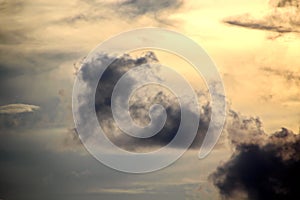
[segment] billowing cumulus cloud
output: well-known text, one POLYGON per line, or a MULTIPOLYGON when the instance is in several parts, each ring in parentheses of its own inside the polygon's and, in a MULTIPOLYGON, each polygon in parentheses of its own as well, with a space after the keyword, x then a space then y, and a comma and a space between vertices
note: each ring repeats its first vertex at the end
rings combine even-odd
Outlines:
MULTIPOLYGON (((197 115, 193 109, 186 107, 180 107, 179 103, 175 95, 170 91, 160 86, 154 85, 145 86, 134 91, 129 102, 129 109, 130 115, 135 123, 144 126, 150 123, 149 111, 151 106, 155 104, 160 104, 165 108, 168 118, 162 130, 157 134, 147 139, 135 138, 128 135, 121 131, 113 117, 111 105, 111 97, 115 86, 122 76, 131 69, 143 64, 151 68, 151 64, 158 64, 159 61, 153 52, 144 52, 144 55, 137 57, 133 57, 129 55, 125 55, 115 60, 105 71, 99 81, 95 97, 95 107, 98 117, 99 122, 109 139, 118 146, 128 150, 132 150, 143 151, 148 148, 152 148, 166 145, 176 136, 181 119, 181 111, 185 110, 193 115, 197 115)), ((223 130, 223 136, 219 144, 223 145, 227 142, 236 145, 242 141, 246 143, 250 142, 254 143, 265 139, 266 136, 261 119, 258 117, 251 117, 245 116, 229 108, 227 114, 226 123, 223 130), (229 140, 224 137, 228 136, 229 140)), ((198 93, 200 105, 200 116, 198 132, 191 148, 199 148, 206 134, 210 122, 211 110, 209 99, 206 92, 203 91, 198 93)), ((89 85, 95 73, 87 67, 91 63, 85 63, 82 68, 82 73, 78 75, 89 85)), ((102 53, 99 57, 104 62, 111 59, 111 56, 102 53)), ((131 77, 126 81, 132 84, 139 80, 139 77, 131 77)), ((181 148, 181 144, 176 144, 174 148, 181 148)), ((187 130, 186 134, 190 134, 187 130)), ((153 74, 148 75, 153 77, 153 74)))
MULTIPOLYGON (((159 61, 153 52, 146 52, 141 57, 134 57, 127 55, 116 59, 105 71, 99 81, 95 99, 95 106, 99 122, 109 139, 118 146, 128 150, 132 150, 143 151, 148 148, 152 148, 167 145, 174 138, 177 133, 181 118, 181 111, 186 110, 192 115, 196 115, 195 111, 188 107, 180 107, 179 103, 175 95, 170 91, 160 86, 154 85, 145 86, 134 91, 129 101, 129 113, 135 123, 144 126, 150 123, 149 111, 151 106, 155 104, 160 104, 165 108, 168 118, 162 130, 155 135, 147 139, 135 138, 128 135, 121 131, 113 117, 111 105, 111 98, 115 85, 126 72, 140 65, 144 64, 149 67, 153 64, 158 64, 159 61)), ((262 122, 259 117, 251 117, 245 116, 229 108, 227 114, 226 123, 223 132, 224 133, 219 144, 224 144, 229 141, 230 144, 236 145, 242 141, 246 143, 250 142, 254 143, 260 141, 266 137, 262 122), (228 136, 229 140, 224 137, 228 136)), ((210 122, 211 110, 209 99, 205 91, 198 93, 199 99, 205 99, 200 101, 200 116, 198 132, 191 148, 199 148, 206 134, 210 122)), ((95 73, 88 70, 87 63, 84 63, 81 75, 85 82, 89 85, 95 73)), ((139 77, 132 77, 126 81, 132 84, 139 80, 139 77)), ((100 56, 102 61, 108 60, 111 56, 104 54, 100 56)), ((181 148, 181 144, 175 144, 174 148, 181 148)), ((190 134, 188 130, 185 134, 190 134)), ((153 74, 149 74, 151 77, 153 74)))
POLYGON ((263 30, 277 32, 279 33, 300 32, 300 10, 299 6, 300 2, 299 0, 281 0, 279 1, 271 1, 272 8, 262 17, 257 17, 252 15, 251 13, 243 14, 239 16, 235 16, 229 17, 223 20, 226 23, 232 25, 253 29, 263 30))
POLYGON ((300 199, 300 194, 298 184, 300 177, 299 169, 300 167, 300 135, 297 135, 285 128, 282 128, 281 130, 270 135, 256 135, 251 134, 241 136, 239 140, 235 140, 234 144, 235 148, 235 152, 227 162, 217 168, 217 169, 210 177, 219 190, 221 195, 225 199, 244 199, 255 200, 276 199, 280 200, 293 199, 300 199), (250 139, 245 140, 246 137, 250 137, 250 139))
POLYGON ((234 146, 240 143, 255 143, 261 141, 261 139, 265 137, 266 133, 263 129, 263 124, 260 118, 258 117, 246 116, 242 115, 242 114, 230 109, 228 112, 227 117, 225 129, 228 140, 229 143, 234 146))
MULTIPOLYGON (((109 139, 117 145, 128 150, 139 150, 154 147, 167 145, 176 136, 180 123, 182 110, 188 113, 192 116, 197 114, 192 108, 186 107, 180 107, 177 97, 170 91, 163 87, 151 84, 138 89, 132 94, 132 97, 129 102, 129 111, 132 118, 135 123, 144 126, 150 122, 149 113, 150 107, 155 104, 161 104, 165 109, 168 117, 164 126, 159 133, 149 138, 144 139, 131 137, 120 130, 112 115, 111 100, 112 93, 116 84, 123 75, 131 69, 132 69, 143 64, 151 68, 151 64, 158 64, 159 62, 156 56, 153 52, 146 52, 141 56, 136 58, 126 55, 115 60, 106 70, 99 81, 95 99, 95 106, 99 121, 101 126, 107 135, 109 139)), ((200 116, 198 133, 192 145, 193 148, 200 146, 205 135, 210 121, 211 109, 208 101, 200 103, 200 116)), ((82 73, 82 77, 88 85, 94 73, 85 69, 89 69, 83 64, 82 73)), ((131 77, 126 81, 132 84, 139 81, 139 77, 131 77)), ((109 55, 100 55, 102 60, 109 60, 109 55)), ((156 71, 149 73, 149 77, 154 75, 154 80, 156 71)), ((174 144, 176 147, 180 148, 182 144, 174 144)), ((203 97, 205 94, 198 94, 203 97)), ((189 131, 185 134, 190 134, 189 131)))

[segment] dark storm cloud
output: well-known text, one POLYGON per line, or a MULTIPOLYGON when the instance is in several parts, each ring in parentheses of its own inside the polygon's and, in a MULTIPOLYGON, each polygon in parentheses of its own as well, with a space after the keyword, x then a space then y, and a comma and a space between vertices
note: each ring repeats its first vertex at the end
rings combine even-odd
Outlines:
POLYGON ((223 22, 227 24, 232 25, 253 29, 271 31, 281 33, 287 33, 291 32, 300 33, 300 10, 299 6, 300 0, 279 0, 281 1, 276 0, 269 3, 273 6, 268 13, 262 18, 257 18, 252 16, 251 13, 244 14, 239 16, 235 16, 224 19, 223 22))
MULTIPOLYGON (((251 139, 246 141, 241 138, 241 140, 234 143, 236 149, 229 161, 218 167, 216 171, 210 177, 219 190, 224 199, 243 199, 256 200, 275 199, 279 200, 294 199, 300 199, 300 192, 298 186, 300 178, 300 135, 297 135, 282 127, 282 130, 270 135, 266 135, 257 139, 251 139)), ((251 138, 256 136, 250 134, 251 138)))
MULTIPOLYGON (((137 66, 144 64, 151 68, 150 63, 158 63, 158 60, 153 52, 146 52, 143 56, 136 58, 126 55, 117 59, 111 64, 109 66, 103 74, 98 84, 95 99, 95 106, 100 125, 101 125, 109 138, 116 144, 126 149, 134 150, 142 148, 163 146, 169 143, 175 136, 179 127, 181 119, 181 109, 183 109, 189 113, 189 115, 197 115, 191 108, 185 107, 180 108, 179 102, 172 92, 164 88, 154 85, 145 86, 135 91, 129 103, 130 105, 129 111, 132 118, 137 124, 146 125, 151 121, 148 115, 151 105, 158 104, 164 106, 168 117, 164 127, 159 133, 152 137, 144 139, 134 138, 129 136, 121 131, 118 127, 113 118, 111 110, 111 98, 114 87, 119 79, 129 70, 137 66)), ((200 116, 199 127, 197 136, 192 145, 193 148, 200 146, 205 135, 210 121, 211 109, 208 102, 201 104, 200 107, 200 116)), ((94 72, 84 65, 83 64, 81 76, 88 85, 90 80, 93 80, 94 72)), ((139 77, 130 77, 132 78, 127 80, 129 84, 137 82, 139 77)), ((103 54, 105 55, 100 55, 102 62, 107 62, 104 60, 110 60, 110 56, 103 54)), ((182 144, 174 144, 174 147, 180 148, 182 144)), ((131 87, 127 89, 131 92, 131 87)), ((200 96, 205 94, 199 94, 200 96)))

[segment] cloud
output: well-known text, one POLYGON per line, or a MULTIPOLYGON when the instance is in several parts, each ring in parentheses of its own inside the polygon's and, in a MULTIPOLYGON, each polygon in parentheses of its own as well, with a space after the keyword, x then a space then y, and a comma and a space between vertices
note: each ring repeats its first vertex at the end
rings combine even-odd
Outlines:
POLYGON ((277 75, 275 76, 283 77, 289 84, 291 83, 295 83, 296 85, 300 85, 300 74, 299 76, 297 72, 295 72, 287 70, 279 70, 268 67, 265 67, 261 68, 261 70, 272 75, 277 75))
MULTIPOLYGON (((282 66, 278 69, 269 67, 264 67, 260 68, 266 78, 266 75, 270 79, 272 78, 273 82, 271 87, 269 87, 272 92, 267 95, 267 94, 261 96, 261 99, 266 102, 275 102, 275 101, 285 106, 286 107, 295 106, 299 105, 300 96, 300 92, 299 88, 300 84, 300 78, 299 73, 295 70, 282 69, 282 66), (280 87, 280 92, 273 92, 275 90, 272 88, 277 87, 275 86, 280 87)), ((295 111, 300 110, 295 107, 295 111)))
POLYGON ((35 105, 23 104, 9 104, 7 105, 0 106, 0 129, 23 128, 21 129, 23 129, 31 126, 37 122, 38 121, 40 121, 40 112, 36 112, 40 110, 40 107, 35 105))
POLYGON ((240 143, 257 143, 261 141, 264 138, 266 134, 263 129, 263 124, 260 118, 259 117, 245 116, 231 109, 230 108, 227 115, 226 124, 225 128, 226 134, 229 140, 227 141, 232 145, 236 145, 240 143))
MULTIPOLYGON (((166 11, 180 5, 175 1, 158 1, 148 5, 149 10, 144 13, 138 10, 142 4, 146 5, 148 1, 136 1, 136 5, 133 1, 106 1, 102 0, 98 1, 82 0, 71 2, 54 1, 48 2, 25 1, 15 0, 9 1, 5 0, 0 2, 0 15, 1 19, 0 42, 0 105, 7 104, 14 102, 30 102, 40 105, 45 111, 49 112, 49 118, 52 122, 54 117, 59 122, 70 123, 71 119, 66 122, 67 117, 61 117, 55 116, 55 112, 61 116, 65 113, 70 112, 70 108, 64 110, 59 103, 60 97, 56 94, 61 88, 71 93, 73 84, 72 64, 79 58, 87 54, 94 45, 121 31, 134 28, 138 26, 155 26, 160 23, 156 19, 152 13, 166 11), (130 14, 126 12, 132 10, 135 14, 130 14), (39 15, 39 18, 34 17, 32 13, 39 15), (63 46, 59 41, 64 41, 63 46), (86 33, 89 33, 89 37, 86 37, 86 33), (58 4, 60 9, 55 8, 58 4), (133 20, 135 25, 132 24, 133 20)), ((69 108, 72 101, 68 98, 69 108)))
POLYGON ((0 44, 8 45, 12 45, 21 44, 24 40, 28 39, 25 35, 24 36, 21 30, 5 30, 7 31, 0 30, 0 44))
MULTIPOLYGON (((65 108, 64 102, 58 98, 56 99, 50 98, 47 102, 39 106, 27 104, 11 104, 0 106, 0 129, 20 129, 24 130, 26 129, 43 128, 56 127, 60 127, 66 124, 71 119, 68 112, 68 108, 65 108)), ((66 131, 68 136, 71 136, 71 131, 66 131)))
POLYGON ((101 21, 102 22, 111 20, 115 17, 120 17, 129 21, 135 19, 141 18, 145 16, 148 17, 161 24, 165 24, 169 25, 170 22, 166 13, 179 9, 183 4, 183 0, 163 0, 159 1, 151 0, 128 0, 98 1, 94 1, 82 0, 77 2, 77 6, 80 6, 81 8, 79 12, 66 16, 56 22, 62 23, 66 23, 70 25, 74 25, 77 23, 84 23, 88 22, 93 23, 101 21), (119 12, 115 13, 116 8, 119 12))
MULTIPOLYGON (((168 118, 162 130, 152 137, 144 139, 131 137, 120 130, 113 117, 111 110, 111 99, 112 93, 116 84, 123 75, 130 70, 142 64, 152 67, 150 64, 158 64, 159 61, 153 52, 145 52, 139 57, 133 57, 129 55, 125 55, 116 59, 106 70, 99 81, 95 97, 95 106, 99 122, 104 131, 109 139, 118 146, 130 151, 146 151, 150 148, 156 148, 167 145, 176 136, 181 119, 181 109, 190 113, 190 115, 196 115, 195 111, 188 107, 180 107, 179 103, 173 93, 166 89, 155 85, 145 86, 134 91, 129 102, 129 112, 134 122, 142 126, 146 125, 150 122, 149 113, 150 107, 155 104, 161 104, 166 110, 168 118)), ((226 123, 223 130, 224 134, 221 138, 218 144, 222 147, 227 141, 226 136, 230 137, 229 142, 235 144, 241 141, 258 141, 265 137, 262 121, 259 117, 251 117, 245 116, 231 109, 228 109, 226 123)), ((206 91, 198 92, 200 108, 199 128, 195 139, 190 148, 199 148, 206 134, 210 122, 211 112, 210 103, 206 91)), ((89 63, 85 63, 82 68, 82 73, 78 74, 85 81, 87 85, 91 85, 90 80, 94 79, 95 73, 92 68, 88 67, 89 63)), ((101 54, 96 56, 104 63, 114 59, 114 57, 106 54, 101 54)), ((131 77, 126 81, 132 85, 139 80, 139 77, 131 77)), ((181 148, 182 144, 175 144, 173 148, 181 148)), ((127 101, 127 100, 120 96, 121 101, 127 101)), ((148 76, 153 76, 156 72, 148 76)), ((131 91, 130 86, 127 90, 131 91)), ((90 136, 85 135, 86 139, 90 136)), ((187 130, 186 134, 190 134, 187 130)))
POLYGON ((276 32, 281 33, 298 32, 298 29, 294 29, 294 28, 277 24, 277 22, 266 20, 261 20, 253 19, 249 14, 245 14, 238 17, 231 17, 224 20, 225 23, 232 25, 248 28, 252 29, 256 29, 263 30, 272 31, 276 32))
POLYGON ((158 1, 154 0, 123 0, 125 1, 121 1, 120 5, 116 5, 121 8, 121 12, 123 17, 129 17, 130 19, 144 16, 148 16, 152 18, 161 25, 173 26, 177 23, 173 20, 168 19, 171 12, 174 12, 184 5, 182 0, 162 0, 158 1))
POLYGON ((96 193, 100 193, 101 195, 101 193, 116 194, 133 194, 131 195, 138 194, 144 194, 148 193, 150 194, 154 192, 152 192, 147 189, 142 188, 128 189, 111 188, 102 188, 96 189, 98 188, 92 188, 94 189, 90 189, 89 188, 88 193, 92 193, 92 194, 96 193))
MULTIPOLYGON (((252 200, 275 199, 281 200, 286 199, 300 199, 300 193, 297 185, 300 178, 299 167, 300 169, 300 135, 297 135, 285 128, 282 128, 281 130, 270 135, 266 135, 258 139, 245 141, 241 137, 241 141, 236 141, 235 146, 235 151, 230 160, 217 168, 217 169, 210 177, 213 182, 220 192, 222 197, 226 199, 247 199, 252 200)), ((249 134, 250 137, 256 137, 250 134, 249 134)))
POLYGON ((0 106, 0 114, 15 114, 24 113, 33 112, 39 110, 40 108, 39 106, 26 104, 10 104, 6 105, 0 106))
POLYGON ((271 0, 270 3, 272 5, 276 7, 285 7, 290 6, 299 7, 300 5, 300 1, 298 0, 271 0))
POLYGON ((251 13, 243 14, 239 16, 235 16, 229 17, 223 20, 224 23, 237 26, 253 29, 271 31, 279 33, 288 33, 292 32, 299 33, 300 31, 300 15, 299 0, 280 0, 282 1, 270 2, 273 8, 268 11, 264 16, 253 16, 251 13))
MULTIPOLYGON (((129 105, 129 112, 134 122, 140 125, 146 125, 151 121, 148 115, 151 106, 158 103, 164 107, 168 116, 164 127, 155 135, 149 138, 135 138, 128 135, 121 131, 113 118, 111 110, 111 98, 114 87, 121 77, 128 71, 140 65, 145 64, 151 69, 151 64, 158 64, 159 61, 153 52, 144 52, 144 54, 139 57, 134 58, 129 55, 125 55, 115 60, 105 71, 99 81, 95 97, 95 106, 98 117, 99 123, 107 135, 108 138, 118 146, 128 150, 139 151, 143 151, 148 148, 158 147, 167 145, 175 136, 179 127, 181 119, 181 111, 183 110, 188 113, 189 116, 194 116, 197 114, 192 108, 186 107, 180 107, 179 102, 172 92, 165 88, 154 85, 145 86, 135 91, 130 100, 129 105)), ((195 148, 200 146, 208 128, 211 112, 209 102, 201 102, 199 126, 197 135, 191 147, 195 148)), ((85 82, 90 86, 90 80, 93 80, 95 75, 93 68, 87 67, 91 63, 85 63, 82 68, 82 72, 80 75, 85 82)), ((114 57, 104 54, 102 54, 97 56, 101 62, 107 62, 114 57)), ((129 83, 130 87, 134 85, 134 83, 139 81, 139 77, 131 77, 126 81, 129 83)), ((157 71, 153 71, 148 74, 149 80, 152 76, 154 81, 157 77, 156 76, 157 71)), ((182 144, 174 144, 174 147, 181 148, 182 144)), ((128 101, 122 96, 120 96, 121 101, 128 101)), ((204 92, 203 94, 199 94, 199 98, 204 96, 204 92)), ((129 92, 132 88, 127 88, 129 92)), ((186 134, 190 134, 187 130, 186 134)))
POLYGON ((13 12, 11 13, 15 13, 21 10, 24 5, 24 2, 17 0, 12 0, 10 1, 4 0, 0 2, 0 8, 1 12, 9 13, 13 12))
POLYGON ((129 16, 131 16, 135 17, 151 13, 155 14, 161 11, 168 10, 173 10, 178 8, 184 3, 180 0, 163 0, 159 1, 151 0, 124 0, 126 1, 121 1, 120 5, 129 16))
MULTIPOLYGON (((228 110, 227 119, 225 129, 226 136, 233 153, 226 162, 222 162, 219 166, 209 177, 218 190, 222 199, 244 199, 253 200, 276 199, 298 199, 300 195, 296 185, 300 177, 298 170, 300 166, 300 136, 285 128, 272 134, 266 133, 264 129, 262 121, 259 117, 247 117, 233 110, 228 110)), ((287 81, 294 81, 288 75, 287 81)), ((280 72, 276 75, 282 75, 280 72)))

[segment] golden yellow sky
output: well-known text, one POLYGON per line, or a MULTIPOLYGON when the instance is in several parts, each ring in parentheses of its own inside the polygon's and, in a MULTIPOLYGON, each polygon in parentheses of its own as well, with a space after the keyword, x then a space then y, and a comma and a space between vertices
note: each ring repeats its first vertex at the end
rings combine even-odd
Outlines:
MULTIPOLYGON (((223 21, 229 18, 237 21, 250 22, 246 16, 257 19, 259 23, 276 26, 277 19, 269 23, 264 17, 279 12, 266 0, 243 1, 229 0, 225 2, 220 0, 208 1, 183 1, 180 6, 155 12, 150 11, 141 14, 137 11, 133 10, 138 17, 129 15, 132 8, 118 8, 119 4, 127 1, 60 1, 56 0, 48 2, 41 0, 30 0, 25 2, 13 1, 1 1, 1 39, 6 42, 0 43, 2 54, 1 59, 13 64, 18 65, 11 57, 18 54, 27 55, 55 52, 72 53, 78 55, 56 63, 55 69, 48 74, 46 78, 50 79, 54 77, 69 81, 73 81, 73 63, 79 60, 102 41, 120 32, 142 27, 162 27, 177 31, 186 35, 194 40, 205 49, 218 66, 223 78, 228 100, 234 109, 246 115, 252 115, 261 117, 267 131, 273 131, 282 126, 286 126, 297 132, 300 122, 300 98, 299 85, 300 63, 299 58, 300 36, 296 31, 287 33, 230 25, 223 21), (285 74, 294 74, 294 79, 288 80, 285 74)), ((289 21, 281 20, 280 27, 284 23, 291 28, 289 21)), ((43 79, 46 77, 39 77, 36 79, 43 79)), ((257 21, 250 20, 251 24, 257 21)), ((39 69, 44 66, 35 66, 39 69)))
MULTIPOLYGON (((286 126, 297 132, 300 124, 300 91, 299 87, 300 67, 300 53, 299 49, 300 45, 300 37, 299 33, 290 33, 284 34, 263 30, 257 30, 234 26, 222 23, 222 20, 232 16, 238 16, 248 13, 261 18, 273 12, 273 10, 267 1, 256 0, 255 1, 239 3, 239 1, 226 1, 226 3, 221 1, 205 2, 200 1, 192 2, 187 2, 181 12, 169 15, 169 19, 174 20, 176 25, 175 27, 168 27, 174 30, 182 32, 200 44, 208 53, 215 62, 222 75, 228 100, 232 104, 232 108, 246 115, 251 115, 260 117, 264 123, 265 131, 272 132, 282 126, 286 126), (286 73, 290 73, 294 74, 295 78, 287 81, 286 73), (270 68, 273 72, 266 70, 270 68)), ((171 56, 162 55, 157 53, 159 58, 170 65, 176 66, 179 62, 171 56)), ((197 79, 195 73, 190 72, 193 80, 197 79)))

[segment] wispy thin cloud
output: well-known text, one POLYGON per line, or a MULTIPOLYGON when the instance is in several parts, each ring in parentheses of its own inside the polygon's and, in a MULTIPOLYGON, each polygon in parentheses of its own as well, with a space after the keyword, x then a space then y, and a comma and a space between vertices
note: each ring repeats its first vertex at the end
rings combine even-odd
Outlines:
POLYGON ((268 67, 265 67, 261 68, 261 70, 272 75, 275 75, 283 78, 289 83, 293 82, 298 85, 300 85, 300 77, 299 73, 293 72, 294 71, 285 70, 281 70, 275 69, 268 67))
POLYGON ((262 16, 255 16, 251 13, 241 14, 243 15, 229 17, 224 19, 223 22, 227 24, 252 29, 262 30, 275 32, 282 33, 291 33, 289 32, 300 33, 300 15, 299 0, 291 0, 289 1, 285 0, 275 1, 271 3, 271 8, 262 16))
POLYGON ((94 189, 90 189, 86 192, 89 193, 99 193, 116 194, 147 194, 152 193, 154 192, 150 190, 145 188, 128 189, 118 188, 98 188, 100 189, 95 188, 94 189))
POLYGON ((39 110, 40 108, 39 106, 26 104, 10 104, 6 105, 0 106, 0 114, 15 114, 24 113, 33 112, 39 110))

